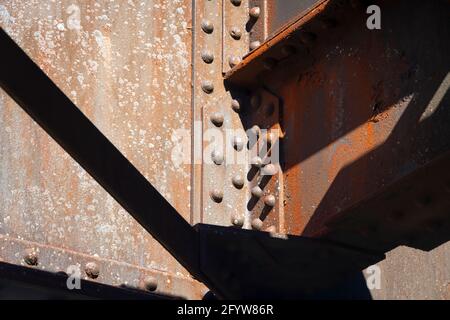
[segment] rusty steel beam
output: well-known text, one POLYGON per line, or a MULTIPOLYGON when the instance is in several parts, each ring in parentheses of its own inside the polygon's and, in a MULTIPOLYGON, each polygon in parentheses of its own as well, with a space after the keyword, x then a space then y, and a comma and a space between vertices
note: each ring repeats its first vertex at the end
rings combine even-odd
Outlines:
POLYGON ((220 297, 225 298, 286 297, 290 295, 304 294, 308 290, 318 290, 319 285, 324 286, 335 281, 344 273, 360 270, 377 261, 383 260, 384 256, 373 252, 368 252, 345 246, 336 245, 331 242, 295 237, 280 239, 270 234, 238 229, 200 225, 194 229, 182 218, 152 186, 33 62, 1 29, 0 40, 4 49, 4 58, 0 64, 0 86, 40 125, 88 172, 170 252, 194 275, 204 282, 220 297), (299 267, 307 265, 301 277, 293 277, 299 267), (253 270, 252 274, 244 275, 241 270, 253 270), (315 257, 312 252, 322 251, 322 255, 315 257), (331 271, 327 269, 331 262, 336 267, 331 271), (305 279, 314 280, 307 286, 305 279), (223 273, 225 262, 227 271, 223 273), (264 282, 260 281, 261 277, 266 278, 264 282), (260 266, 255 269, 255 262, 260 266))
MULTIPOLYGON (((268 91, 278 99, 279 117, 266 126, 277 125, 281 128, 280 151, 284 198, 285 233, 317 237, 324 236, 323 230, 330 234, 330 239, 383 252, 402 244, 407 244, 427 251, 446 241, 447 237, 433 236, 423 230, 436 223, 446 230, 445 213, 448 208, 446 201, 435 203, 435 212, 427 206, 407 210, 418 195, 413 193, 402 195, 401 200, 388 202, 369 210, 379 196, 392 192, 391 185, 402 189, 402 183, 417 183, 426 178, 419 173, 423 170, 429 174, 426 184, 431 192, 434 185, 445 186, 445 175, 439 176, 445 165, 440 164, 432 175, 434 163, 450 152, 450 118, 449 99, 450 77, 450 48, 449 43, 450 3, 446 1, 374 1, 382 10, 382 25, 380 31, 367 28, 367 1, 325 0, 317 2, 308 12, 303 12, 250 54, 237 66, 227 73, 225 77, 230 86, 247 90, 253 102, 261 89, 268 91), (385 220, 398 210, 405 214, 406 224, 392 226, 385 220), (377 231, 364 241, 354 234, 357 224, 363 233, 374 227, 377 231), (334 219, 347 215, 352 218, 341 219, 338 230, 334 219), (383 240, 383 232, 388 232, 391 236, 383 240), (343 225, 353 232, 344 232, 343 225)), ((264 111, 269 101, 263 101, 255 105, 248 102, 244 119, 267 118, 264 111)))
POLYGON ((2 58, 0 64, 0 86, 54 139, 143 226, 179 261, 195 275, 198 270, 198 258, 196 234, 191 227, 166 200, 93 124, 89 120, 20 48, 4 31, 0 29, 0 43, 2 43, 2 58))

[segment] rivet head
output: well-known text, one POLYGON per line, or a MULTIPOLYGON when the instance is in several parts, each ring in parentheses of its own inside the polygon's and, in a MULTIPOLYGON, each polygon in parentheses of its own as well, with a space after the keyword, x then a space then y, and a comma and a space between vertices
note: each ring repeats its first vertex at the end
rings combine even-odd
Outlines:
POLYGON ((275 59, 271 58, 268 58, 264 59, 263 63, 263 67, 267 70, 271 70, 276 66, 277 62, 275 59))
POLYGON ((201 27, 204 32, 210 34, 214 31, 214 26, 211 21, 207 20, 203 20, 201 24, 201 27))
POLYGON ((260 156, 256 156, 252 158, 251 162, 252 166, 253 166, 257 168, 261 168, 263 165, 263 161, 260 156))
POLYGON ((240 189, 242 189, 244 185, 244 178, 240 175, 236 175, 232 178, 232 182, 235 188, 240 189))
POLYGON ((214 61, 214 56, 212 52, 208 50, 203 50, 201 54, 202 59, 205 63, 210 64, 214 61))
POLYGON ((233 215, 231 218, 231 222, 233 226, 240 228, 242 228, 244 224, 244 220, 243 217, 237 215, 233 215))
POLYGON ((234 136, 232 140, 232 144, 233 148, 237 151, 242 151, 244 147, 244 143, 243 139, 239 136, 234 136))
POLYGON ((240 112, 240 104, 239 100, 235 99, 233 99, 231 103, 231 107, 236 113, 240 112))
POLYGON ((252 7, 249 11, 249 16, 253 19, 258 19, 261 13, 261 9, 258 7, 252 7))
POLYGON ((221 203, 223 199, 223 193, 222 191, 218 189, 215 189, 210 192, 210 196, 213 201, 217 203, 221 203))
POLYGON ((155 278, 151 276, 147 276, 144 280, 144 289, 148 291, 155 291, 157 288, 157 282, 156 278, 155 278))
POLYGON ((236 6, 240 6, 242 2, 242 0, 230 0, 231 3, 236 6))
POLYGON ((273 176, 278 172, 278 168, 273 164, 267 164, 261 171, 261 175, 273 176))
POLYGON ((256 198, 261 198, 263 195, 263 190, 258 186, 256 186, 252 188, 251 191, 252 196, 254 196, 256 198))
POLYGON ((23 258, 26 264, 31 266, 35 266, 38 265, 38 256, 35 250, 29 249, 31 250, 27 250, 23 258))
POLYGON ((261 42, 259 41, 252 41, 249 46, 250 50, 254 50, 260 46, 261 44, 261 42))
POLYGON ((232 27, 230 31, 230 34, 233 39, 237 40, 241 39, 242 35, 242 31, 237 27, 232 27))
POLYGON ((252 229, 257 230, 261 230, 263 226, 263 221, 261 219, 257 218, 253 219, 251 223, 252 229))
POLYGON ((217 127, 221 127, 223 125, 224 121, 224 115, 220 112, 214 112, 210 117, 210 121, 217 127))
POLYGON ((201 86, 202 86, 202 90, 206 93, 210 94, 211 93, 214 91, 214 86, 212 82, 208 80, 203 80, 201 86))
POLYGON ((235 56, 230 56, 229 59, 229 64, 231 68, 235 67, 237 65, 241 62, 241 59, 239 57, 235 56))
POLYGON ((224 156, 222 152, 218 150, 214 150, 211 154, 211 157, 213 161, 216 165, 221 165, 224 161, 224 156))
POLYGON ((93 262, 87 262, 85 266, 85 271, 86 275, 90 278, 95 279, 99 276, 100 271, 98 266, 97 263, 93 262))
POLYGON ((269 207, 274 207, 276 203, 276 200, 274 196, 272 195, 268 195, 264 197, 264 204, 269 207))

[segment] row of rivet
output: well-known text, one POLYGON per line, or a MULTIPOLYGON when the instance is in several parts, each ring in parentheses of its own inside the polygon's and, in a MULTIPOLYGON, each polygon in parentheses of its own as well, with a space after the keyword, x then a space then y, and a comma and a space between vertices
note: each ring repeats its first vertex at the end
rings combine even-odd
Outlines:
MULTIPOLYGON (((265 161, 260 157, 263 156, 259 154, 251 159, 251 163, 253 168, 259 171, 261 175, 268 176, 274 176, 278 171, 275 165, 271 163, 265 165, 265 161)), ((265 206, 270 210, 276 206, 276 197, 272 194, 266 194, 260 185, 255 185, 250 191, 252 197, 258 200, 262 199, 265 206)), ((257 125, 255 125, 250 129, 252 134, 257 137, 257 144, 260 139, 269 149, 274 144, 277 138, 273 132, 269 131, 264 135, 262 135, 262 129, 257 125)), ((255 110, 259 109, 262 103, 262 99, 260 95, 256 94, 250 98, 250 105, 255 110)), ((252 229, 257 230, 261 230, 263 226, 263 221, 259 218, 254 218, 251 222, 252 229)), ((270 103, 270 110, 266 110, 267 116, 273 113, 275 107, 270 103)), ((272 226, 265 231, 275 232, 276 228, 272 226)), ((270 154, 270 149, 266 151, 270 154)))
MULTIPOLYGON (((96 262, 89 262, 85 264, 84 270, 88 278, 94 279, 98 278, 100 274, 100 268, 96 262)), ((30 266, 36 266, 39 264, 38 253, 34 250, 27 250, 26 254, 24 255, 23 259, 26 264, 30 266)), ((143 282, 143 289, 150 291, 155 291, 157 288, 157 282, 155 278, 151 276, 147 276, 143 282)))

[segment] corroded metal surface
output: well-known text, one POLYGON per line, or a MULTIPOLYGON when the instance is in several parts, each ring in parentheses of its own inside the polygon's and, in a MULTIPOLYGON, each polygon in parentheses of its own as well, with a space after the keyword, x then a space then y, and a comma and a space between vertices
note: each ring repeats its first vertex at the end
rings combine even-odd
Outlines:
MULTIPOLYGON (((184 126, 191 127, 191 87, 185 76, 191 69, 191 1, 103 2, 85 1, 74 4, 69 1, 46 2, 36 1, 2 1, 0 5, 1 25, 52 79, 82 110, 94 123, 172 204, 186 220, 190 221, 190 164, 175 167, 171 160, 172 143, 171 138, 173 128, 184 126)), ((62 246, 81 254, 96 255, 102 258, 125 262, 136 267, 170 272, 188 280, 190 276, 174 259, 73 161, 2 92, 1 97, 1 187, 2 192, 0 229, 2 234, 55 247, 62 246)), ((195 288, 202 288, 194 282, 188 297, 199 297, 195 288)))

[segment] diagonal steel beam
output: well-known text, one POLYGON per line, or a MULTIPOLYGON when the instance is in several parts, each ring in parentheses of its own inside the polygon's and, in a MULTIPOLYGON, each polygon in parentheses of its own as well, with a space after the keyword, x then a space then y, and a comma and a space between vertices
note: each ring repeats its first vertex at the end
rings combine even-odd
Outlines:
POLYGON ((187 269, 195 275, 198 270, 197 234, 194 230, 147 180, 44 73, 4 31, 0 29, 0 40, 2 51, 2 59, 0 59, 0 86, 57 142, 126 210, 187 269))

